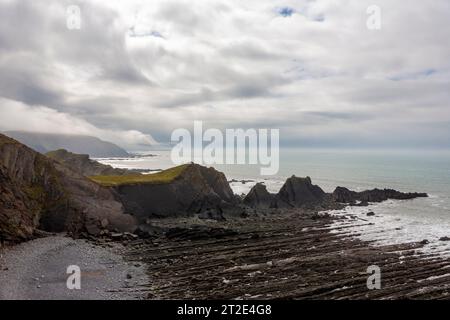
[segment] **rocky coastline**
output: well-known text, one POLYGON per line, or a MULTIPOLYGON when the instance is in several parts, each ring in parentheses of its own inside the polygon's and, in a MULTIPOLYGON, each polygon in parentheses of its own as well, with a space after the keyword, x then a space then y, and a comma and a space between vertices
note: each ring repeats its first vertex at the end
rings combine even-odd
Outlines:
POLYGON ((417 254, 416 249, 424 246, 425 242, 373 246, 368 242, 357 239, 346 230, 354 222, 365 223, 363 218, 352 215, 334 216, 327 214, 327 210, 341 209, 350 206, 365 206, 390 199, 401 201, 427 197, 427 193, 405 193, 390 189, 376 189, 357 192, 339 186, 331 193, 326 193, 308 177, 289 177, 276 195, 269 192, 263 183, 257 183, 243 198, 234 194, 224 174, 212 168, 189 164, 153 175, 147 175, 101 165, 85 156, 72 154, 62 150, 44 156, 8 137, 0 135, 0 238, 3 243, 13 244, 56 233, 65 232, 73 238, 84 238, 97 247, 106 248, 112 243, 123 247, 122 255, 131 262, 146 263, 148 282, 140 285, 140 291, 145 293, 147 299, 173 298, 263 299, 282 298, 307 299, 406 298, 441 298, 450 279, 446 273, 447 261, 437 256, 417 254), (366 284, 366 267, 374 264, 383 267, 386 286, 384 290, 368 291, 366 284))

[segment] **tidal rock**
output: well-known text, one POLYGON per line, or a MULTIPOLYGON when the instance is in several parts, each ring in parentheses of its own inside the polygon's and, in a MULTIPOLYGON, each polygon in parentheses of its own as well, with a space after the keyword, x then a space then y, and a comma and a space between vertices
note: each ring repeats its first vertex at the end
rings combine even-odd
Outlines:
POLYGON ((344 187, 338 187, 334 190, 333 194, 333 198, 336 202, 347 203, 355 203, 355 200, 357 196, 357 193, 348 189, 344 187))
POLYGON ((326 193, 318 186, 312 184, 310 177, 302 178, 293 176, 287 180, 280 190, 276 196, 277 207, 281 208, 286 207, 313 207, 322 203, 323 203, 326 197, 326 193))
POLYGON ((268 192, 266 186, 261 183, 257 183, 243 199, 243 203, 253 208, 269 208, 275 205, 275 195, 268 192))
POLYGON ((380 202, 385 201, 389 199, 400 200, 412 199, 420 197, 425 197, 429 196, 425 193, 404 193, 396 190, 390 189, 377 189, 367 190, 360 192, 350 191, 349 189, 342 187, 337 187, 334 191, 332 195, 334 200, 341 203, 355 204, 357 201, 361 201, 357 206, 363 206, 368 205, 369 202, 380 202))

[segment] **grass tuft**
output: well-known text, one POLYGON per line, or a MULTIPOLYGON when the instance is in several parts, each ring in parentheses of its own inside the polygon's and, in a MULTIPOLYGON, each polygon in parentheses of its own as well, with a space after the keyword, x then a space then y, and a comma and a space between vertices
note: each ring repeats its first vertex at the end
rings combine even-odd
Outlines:
POLYGON ((118 176, 94 176, 88 177, 93 181, 103 186, 109 187, 125 185, 142 184, 166 184, 171 182, 175 180, 189 165, 185 164, 165 170, 157 173, 151 174, 142 174, 138 175, 134 174, 118 176))

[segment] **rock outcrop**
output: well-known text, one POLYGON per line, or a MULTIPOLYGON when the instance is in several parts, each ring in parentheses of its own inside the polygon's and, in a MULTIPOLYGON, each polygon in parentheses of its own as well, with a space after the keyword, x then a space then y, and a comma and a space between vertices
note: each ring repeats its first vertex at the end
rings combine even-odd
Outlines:
POLYGON ((11 241, 21 241, 31 239, 36 228, 52 232, 69 231, 76 235, 82 232, 87 232, 94 235, 102 229, 133 231, 136 226, 135 220, 132 216, 124 214, 122 204, 116 200, 113 192, 87 179, 81 175, 57 162, 40 154, 20 143, 10 138, 0 134, 0 239, 11 241))
POLYGON ((359 192, 352 191, 343 187, 337 187, 332 194, 326 193, 317 185, 313 185, 309 177, 303 178, 293 176, 287 179, 285 183, 277 194, 272 194, 268 192, 265 186, 259 183, 253 187, 243 201, 244 204, 250 207, 259 209, 270 208, 298 208, 321 209, 333 209, 345 204, 365 206, 372 202, 381 202, 389 199, 402 200, 429 196, 425 193, 404 193, 391 189, 376 189, 359 192))
POLYGON ((385 201, 389 199, 398 200, 403 200, 412 199, 420 197, 425 197, 429 196, 425 193, 404 193, 396 190, 390 189, 377 189, 367 190, 360 192, 355 192, 343 187, 337 187, 334 191, 332 195, 334 200, 341 203, 354 204, 358 202, 364 203, 375 202, 380 202, 385 201))
POLYGON ((275 195, 269 193, 265 185, 261 183, 257 183, 243 199, 243 203, 253 208, 270 208, 276 206, 275 195))
POLYGON ((212 168, 208 168, 195 164, 190 164, 185 166, 178 176, 173 179, 173 181, 156 183, 121 183, 120 185, 112 187, 118 194, 127 211, 133 213, 142 220, 149 217, 161 217, 197 213, 204 217, 221 218, 223 212, 234 209, 237 202, 237 198, 233 193, 228 183, 224 174, 212 168))
POLYGON ((318 186, 312 184, 310 177, 302 178, 294 176, 288 178, 276 196, 277 207, 281 208, 286 207, 313 207, 319 205, 324 201, 326 197, 326 193, 318 186))
POLYGON ((89 155, 85 154, 76 154, 63 149, 57 150, 46 153, 46 156, 55 160, 59 162, 65 166, 85 176, 106 175, 124 175, 138 172, 130 170, 124 169, 114 168, 108 165, 102 164, 94 160, 90 159, 89 155))
POLYGON ((258 183, 252 188, 243 201, 244 204, 250 207, 259 209, 270 208, 318 208, 328 204, 332 201, 331 196, 327 194, 317 185, 313 185, 310 177, 300 178, 302 177, 291 176, 293 177, 288 178, 277 194, 269 193, 264 185, 260 183, 258 183))

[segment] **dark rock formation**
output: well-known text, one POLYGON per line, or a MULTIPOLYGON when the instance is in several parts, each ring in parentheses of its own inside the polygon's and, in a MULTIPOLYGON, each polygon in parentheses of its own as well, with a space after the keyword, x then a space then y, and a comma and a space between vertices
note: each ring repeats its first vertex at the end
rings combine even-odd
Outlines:
POLYGON ((326 193, 318 186, 312 184, 310 177, 301 178, 293 176, 290 178, 288 178, 276 196, 277 207, 281 208, 286 207, 313 207, 320 204, 324 202, 326 197, 326 193))
POLYGON ((126 231, 133 231, 136 226, 134 218, 123 213, 123 208, 120 202, 116 201, 113 192, 89 180, 59 163, 48 158, 36 152, 16 141, 0 134, 0 238, 9 241, 21 241, 31 238, 36 228, 52 232, 69 231, 75 234, 82 232, 87 232, 95 234, 103 228, 116 229, 126 231))
POLYGON ((333 193, 333 199, 337 202, 350 204, 354 204, 358 201, 362 202, 360 205, 364 204, 368 204, 370 202, 380 202, 385 201, 389 199, 400 200, 412 199, 420 197, 425 197, 429 196, 425 193, 404 193, 391 189, 377 189, 367 190, 360 192, 350 191, 349 189, 342 187, 337 187, 333 193))
POLYGON ((33 234, 36 223, 36 215, 34 207, 34 203, 30 201, 26 193, 21 190, 19 186, 14 183, 9 176, 5 167, 0 165, 0 239, 5 240, 14 241, 27 239, 33 234))
POLYGON ((288 178, 278 193, 274 194, 269 193, 264 185, 260 183, 256 184, 250 191, 243 201, 244 204, 250 207, 259 209, 270 208, 307 208, 311 209, 318 208, 332 208, 332 204, 335 203, 329 194, 327 194, 318 186, 312 184, 310 177, 301 178, 299 177, 293 176, 288 178))
POLYGON ((333 194, 333 198, 336 202, 345 203, 353 203, 355 202, 357 197, 357 193, 348 189, 344 187, 339 187, 339 186, 334 190, 333 194))
POLYGON ((74 135, 51 134, 35 132, 17 131, 7 131, 6 135, 26 145, 36 151, 44 154, 44 153, 59 149, 65 149, 78 154, 88 154, 92 157, 98 158, 115 157, 128 157, 129 155, 125 150, 110 142, 104 141, 92 136, 74 135))
POLYGON ((404 193, 390 189, 383 189, 385 190, 376 189, 359 192, 352 191, 344 187, 337 187, 332 194, 325 193, 319 186, 313 185, 309 177, 303 178, 293 176, 288 179, 277 194, 270 194, 264 185, 257 183, 244 198, 243 203, 250 207, 259 209, 270 208, 294 208, 327 209, 336 209, 342 204, 348 204, 358 206, 368 206, 370 202, 381 202, 390 199, 400 200, 417 198, 418 197, 427 197, 427 193, 404 193))
POLYGON ((222 212, 235 209, 238 202, 237 198, 233 193, 223 173, 219 172, 212 168, 208 168, 195 164, 189 164, 173 181, 166 183, 136 183, 124 184, 114 187, 127 211, 133 213, 142 220, 148 217, 161 217, 179 215, 185 215, 191 213, 197 213, 204 217, 209 217, 220 218, 222 212))
POLYGON ((89 158, 89 155, 85 154, 76 154, 63 149, 57 150, 46 153, 46 156, 55 160, 59 162, 65 166, 85 176, 106 175, 116 175, 135 174, 139 172, 131 170, 114 168, 108 165, 105 165, 98 162, 89 158))
POLYGON ((268 192, 266 186, 261 183, 257 183, 243 199, 243 203, 253 208, 268 208, 276 206, 275 199, 275 195, 268 192))

